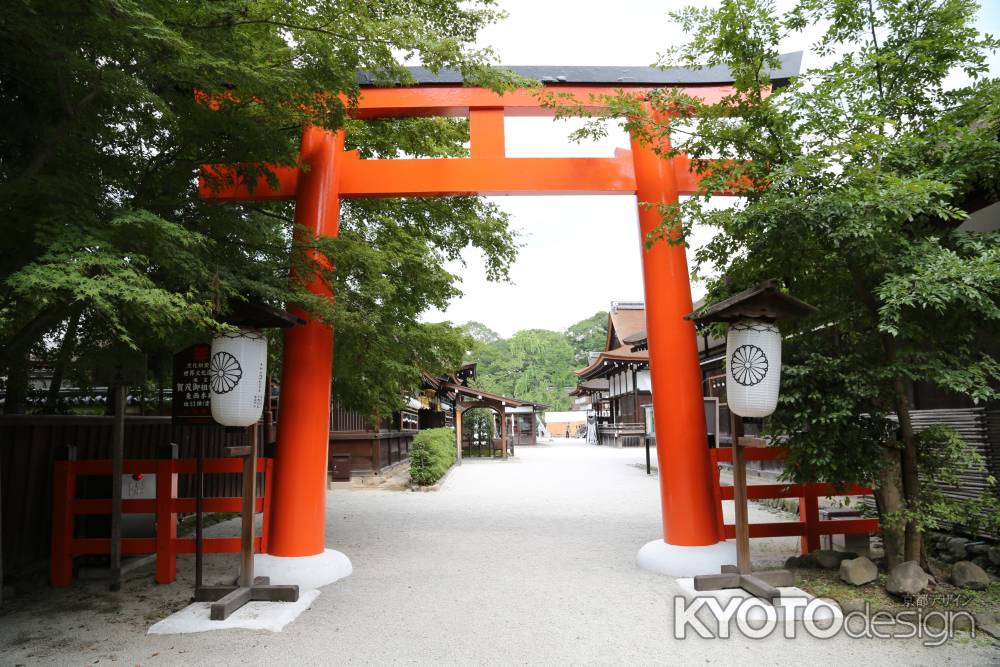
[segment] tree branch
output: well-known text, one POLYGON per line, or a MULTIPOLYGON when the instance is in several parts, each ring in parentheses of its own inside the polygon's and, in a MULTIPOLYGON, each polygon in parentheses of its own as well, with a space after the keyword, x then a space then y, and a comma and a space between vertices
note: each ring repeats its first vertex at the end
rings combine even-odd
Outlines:
POLYGON ((75 109, 67 107, 67 116, 51 131, 49 141, 37 153, 22 173, 10 183, 14 188, 19 187, 34 178, 45 165, 74 122, 79 116, 80 112, 96 98, 100 91, 99 87, 92 90, 78 102, 75 109))

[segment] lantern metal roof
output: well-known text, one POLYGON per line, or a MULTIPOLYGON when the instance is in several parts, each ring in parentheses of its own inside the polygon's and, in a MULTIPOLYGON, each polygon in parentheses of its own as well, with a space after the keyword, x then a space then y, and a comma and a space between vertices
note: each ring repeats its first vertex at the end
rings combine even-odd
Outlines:
POLYGON ((287 328, 297 325, 306 324, 305 320, 291 313, 272 306, 258 299, 250 298, 245 301, 230 301, 230 311, 224 319, 225 323, 258 329, 271 328, 287 328))
POLYGON ((688 314, 683 318, 701 324, 724 322, 729 323, 745 319, 753 319, 773 322, 806 316, 817 311, 815 307, 780 291, 776 280, 767 280, 754 287, 740 292, 717 303, 688 314))

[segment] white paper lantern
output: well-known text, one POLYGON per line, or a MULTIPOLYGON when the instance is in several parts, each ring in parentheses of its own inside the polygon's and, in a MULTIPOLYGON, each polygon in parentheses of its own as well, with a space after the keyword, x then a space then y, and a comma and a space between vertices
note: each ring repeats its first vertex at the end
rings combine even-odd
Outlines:
POLYGON ((243 427, 255 424, 261 417, 264 401, 264 391, 266 379, 267 345, 266 339, 261 332, 249 329, 221 333, 212 340, 209 368, 209 382, 212 418, 221 425, 243 427))
POLYGON ((755 320, 742 320, 728 326, 726 360, 726 390, 729 409, 738 416, 758 418, 772 414, 776 408, 780 385, 781 361, 781 334, 776 324, 755 320))

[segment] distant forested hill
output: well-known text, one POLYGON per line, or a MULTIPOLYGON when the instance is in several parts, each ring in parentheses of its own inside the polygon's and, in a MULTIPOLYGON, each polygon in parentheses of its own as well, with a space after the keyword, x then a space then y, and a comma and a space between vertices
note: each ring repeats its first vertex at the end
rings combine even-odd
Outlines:
POLYGON ((588 351, 604 349, 608 314, 602 311, 573 325, 561 332, 539 329, 520 330, 506 340, 480 322, 468 322, 464 329, 476 342, 476 346, 467 356, 467 360, 478 364, 476 386, 487 391, 546 404, 553 410, 568 410, 573 402, 566 392, 576 385, 577 378, 574 371, 586 365, 588 351))

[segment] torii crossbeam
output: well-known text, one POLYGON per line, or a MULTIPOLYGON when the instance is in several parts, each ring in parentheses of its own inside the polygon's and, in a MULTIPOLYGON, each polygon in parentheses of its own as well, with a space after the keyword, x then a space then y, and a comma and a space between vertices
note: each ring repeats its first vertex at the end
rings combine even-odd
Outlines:
MULTIPOLYGON (((344 151, 344 134, 311 127, 304 129, 299 162, 309 169, 276 167, 277 187, 272 188, 263 176, 252 190, 243 182, 216 189, 219 179, 203 178, 200 187, 203 197, 225 201, 295 199, 297 223, 316 236, 337 236, 341 197, 572 194, 637 194, 639 205, 639 241, 641 245, 664 537, 647 545, 681 552, 681 561, 697 560, 698 572, 669 571, 675 575, 718 571, 720 565, 732 561, 736 552, 718 540, 718 501, 713 497, 695 327, 683 317, 693 310, 684 245, 661 243, 645 249, 643 239, 662 222, 656 205, 676 203, 680 196, 697 192, 698 181, 686 158, 662 159, 654 147, 632 138, 630 150, 619 149, 608 158, 510 158, 505 155, 504 118, 510 116, 553 116, 556 111, 544 103, 544 92, 555 90, 585 104, 617 90, 640 96, 655 88, 672 87, 713 102, 732 92, 728 72, 716 68, 696 71, 643 68, 524 67, 511 69, 544 82, 543 89, 522 89, 500 95, 486 89, 463 86, 460 75, 413 69, 416 86, 380 88, 364 85, 353 118, 437 116, 469 117, 471 154, 465 158, 363 160, 353 151, 344 151)), ((324 517, 333 337, 331 328, 299 312, 309 323, 286 331, 269 551, 276 556, 308 556, 324 550, 324 517)), ((798 72, 800 54, 784 55, 781 69, 771 73, 773 83, 780 83, 798 72)), ((326 284, 313 278, 307 285, 314 293, 332 297, 326 284)), ((230 165, 205 165, 207 175, 232 173, 230 165)))

